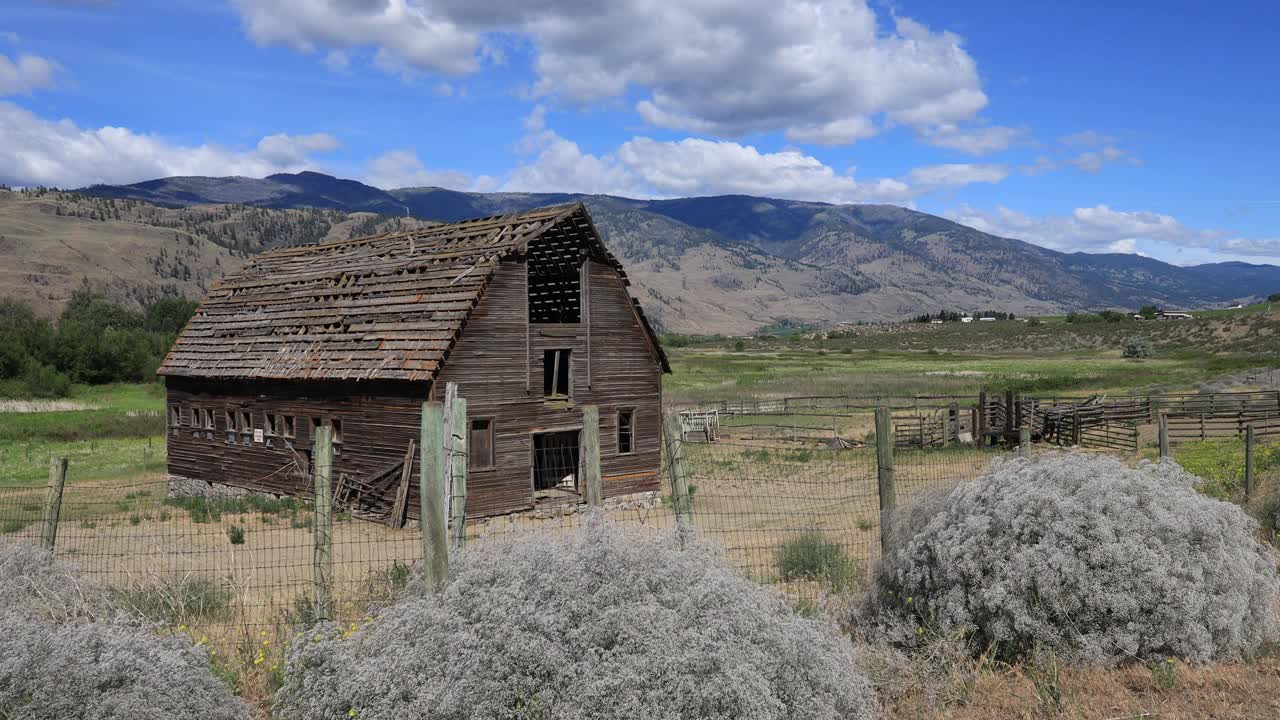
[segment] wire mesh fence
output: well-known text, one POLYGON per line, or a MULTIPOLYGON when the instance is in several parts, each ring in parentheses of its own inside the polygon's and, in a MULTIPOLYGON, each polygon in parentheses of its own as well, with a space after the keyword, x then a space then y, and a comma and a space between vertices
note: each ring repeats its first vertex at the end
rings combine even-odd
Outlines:
MULTIPOLYGON (((234 639, 280 629, 315 618, 315 513, 312 499, 255 495, 236 497, 169 497, 168 477, 154 472, 120 479, 76 481, 74 470, 63 495, 54 552, 152 617, 171 626, 190 626, 210 638, 234 639)), ((755 435, 731 427, 714 442, 686 442, 683 447, 692 523, 707 539, 721 546, 728 561, 751 577, 801 600, 858 589, 880 554, 882 483, 873 437, 870 445, 836 445, 817 439, 805 442, 767 433, 755 435)), ((400 527, 355 518, 338 507, 332 533, 334 615, 343 622, 359 620, 371 604, 391 598, 424 556, 423 538, 416 519, 400 527)), ((545 499, 526 512, 466 520, 465 541, 471 546, 531 529, 573 530, 585 517, 576 451, 555 442, 545 448, 545 499)), ((955 442, 943 448, 894 450, 893 501, 901 509, 927 493, 978 477, 1005 450, 955 442)), ((0 487, 0 541, 41 542, 46 485, 29 481, 0 487)), ((616 523, 664 530, 676 526, 671 478, 665 462, 661 491, 606 500, 603 511, 616 523)), ((1280 442, 1258 446, 1252 504, 1271 502, 1280 524, 1280 503, 1266 499, 1280 495, 1280 442)), ((1232 453, 1223 463, 1243 461, 1232 453)))

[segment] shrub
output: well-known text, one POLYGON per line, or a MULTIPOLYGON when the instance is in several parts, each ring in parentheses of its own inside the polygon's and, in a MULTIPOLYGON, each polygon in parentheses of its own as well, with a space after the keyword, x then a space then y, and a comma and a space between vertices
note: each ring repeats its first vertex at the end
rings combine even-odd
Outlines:
POLYGON ((468 548, 455 557, 451 582, 443 593, 408 597, 353 632, 325 624, 298 636, 290 645, 285 684, 274 699, 279 720, 349 717, 518 718, 759 718, 872 718, 877 710, 869 685, 857 668, 850 643, 831 625, 797 616, 777 593, 747 580, 727 566, 710 546, 690 535, 622 529, 594 516, 572 533, 532 532, 468 548))
POLYGON ((116 592, 116 600, 120 605, 152 622, 172 626, 225 621, 231 617, 233 596, 232 590, 212 579, 191 574, 172 579, 153 579, 116 592))
POLYGON ((1154 352, 1152 343, 1149 338, 1140 336, 1125 338, 1122 349, 1123 358, 1148 358, 1153 356, 1154 352))
POLYGON ((1054 453, 1039 458, 998 461, 980 479, 960 485, 941 502, 936 499, 913 505, 909 515, 894 521, 890 549, 878 569, 865 620, 873 632, 910 645, 929 629, 968 631, 975 648, 997 647, 1002 656, 1027 658, 1039 647, 1068 661, 1106 664, 1173 657, 1199 662, 1239 658, 1280 634, 1280 581, 1273 552, 1254 538, 1257 525, 1236 506, 1203 496, 1193 488, 1195 478, 1170 461, 1127 467, 1110 457, 1054 453))
POLYGON ((838 590, 845 588, 854 576, 853 564, 839 544, 819 532, 810 530, 784 543, 778 554, 777 565, 780 577, 785 581, 808 580, 825 583, 838 590))
POLYGON ((6 630, 0 634, 0 717, 34 720, 154 720, 195 717, 217 720, 247 720, 247 709, 211 671, 206 651, 191 644, 185 637, 162 636, 136 616, 121 610, 99 589, 79 578, 70 566, 53 561, 49 553, 30 547, 0 543, 0 624, 6 630))
POLYGON ((241 545, 245 543, 246 533, 243 526, 235 525, 228 527, 226 531, 230 542, 233 545, 241 545))

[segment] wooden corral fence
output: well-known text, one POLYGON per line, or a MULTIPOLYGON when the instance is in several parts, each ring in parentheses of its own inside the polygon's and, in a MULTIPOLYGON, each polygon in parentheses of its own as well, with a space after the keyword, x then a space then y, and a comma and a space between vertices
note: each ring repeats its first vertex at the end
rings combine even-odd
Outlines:
POLYGON ((1184 442, 1244 436, 1249 426, 1253 426, 1255 435, 1261 437, 1280 435, 1280 416, 1256 417, 1240 414, 1234 417, 1226 417, 1202 414, 1194 416, 1186 415, 1169 415, 1167 421, 1170 442, 1184 442))
POLYGON ((691 435, 695 437, 699 435, 707 442, 713 442, 718 439, 720 431, 719 416, 719 410, 686 410, 678 412, 682 441, 689 441, 691 435))
POLYGON ((947 406, 930 412, 896 416, 892 417, 896 447, 923 447, 942 446, 954 441, 968 443, 973 442, 976 418, 976 406, 963 406, 956 401, 947 406))
MULTIPOLYGON (((1241 435, 1248 424, 1256 424, 1258 435, 1280 434, 1280 425, 1268 421, 1280 418, 1280 391, 1251 392, 1089 397, 1039 396, 981 392, 978 396, 922 395, 893 397, 877 396, 804 396, 713 402, 680 408, 682 414, 716 412, 717 420, 740 419, 732 426, 765 430, 797 440, 824 440, 836 435, 835 429, 826 434, 826 423, 842 417, 866 416, 878 406, 892 410, 893 435, 897 447, 934 447, 954 442, 1017 443, 1020 427, 1027 426, 1034 442, 1125 450, 1137 448, 1138 426, 1156 423, 1162 414, 1169 418, 1172 441, 1241 435), (773 422, 768 416, 783 418, 773 422)), ((691 420, 689 432, 706 437, 707 432, 691 420)))

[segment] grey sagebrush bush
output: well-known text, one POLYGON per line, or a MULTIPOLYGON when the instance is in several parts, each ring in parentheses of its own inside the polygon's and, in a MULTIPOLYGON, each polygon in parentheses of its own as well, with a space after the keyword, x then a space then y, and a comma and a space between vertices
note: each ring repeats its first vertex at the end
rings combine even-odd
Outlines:
POLYGON ((206 652, 183 637, 164 637, 140 618, 116 606, 105 592, 80 578, 71 566, 53 560, 46 551, 18 544, 0 543, 0 717, 28 720, 167 720, 171 718, 205 718, 211 720, 245 720, 248 710, 212 672, 206 652))
POLYGON ((1027 657, 1038 648, 1051 650, 1067 661, 1104 664, 1172 656, 1195 662, 1234 659, 1280 635, 1280 582, 1275 554, 1255 539, 1256 523, 1236 506, 1200 495, 1194 488, 1195 478, 1170 461, 1127 467, 1111 457, 1056 452, 1039 458, 998 460, 983 477, 958 487, 943 499, 931 498, 894 524, 894 542, 878 568, 864 624, 902 643, 918 642, 927 630, 968 630, 977 649, 994 645, 1002 656, 1027 657))
POLYGON ((594 517, 574 533, 533 532, 468 548, 454 559, 451 583, 440 596, 416 594, 390 606, 359 629, 324 626, 308 631, 291 642, 284 687, 275 696, 275 714, 281 720, 345 717, 372 719, 536 718, 543 720, 679 720, 866 719, 877 715, 871 688, 855 663, 851 643, 828 624, 795 615, 779 595, 746 579, 727 566, 710 546, 688 535, 683 550, 675 534, 625 529, 594 517))

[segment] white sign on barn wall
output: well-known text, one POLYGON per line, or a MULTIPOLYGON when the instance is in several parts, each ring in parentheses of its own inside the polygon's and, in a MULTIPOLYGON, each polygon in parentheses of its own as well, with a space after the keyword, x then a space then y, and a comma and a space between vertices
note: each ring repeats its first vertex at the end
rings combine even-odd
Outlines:
POLYGON ((254 443, 264 443, 264 429, 254 429, 254 443))

